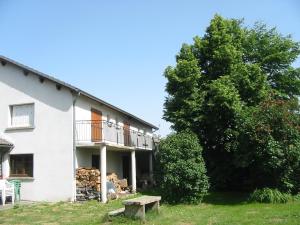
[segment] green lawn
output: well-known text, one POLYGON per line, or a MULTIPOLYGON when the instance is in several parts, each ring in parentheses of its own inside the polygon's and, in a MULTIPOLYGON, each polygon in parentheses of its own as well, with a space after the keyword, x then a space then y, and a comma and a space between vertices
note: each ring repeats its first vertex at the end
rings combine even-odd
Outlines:
MULTIPOLYGON (((251 225, 256 224, 260 225, 267 224, 283 224, 287 225, 292 224, 300 224, 300 202, 291 202, 287 204, 265 204, 247 203, 246 200, 247 197, 241 194, 215 193, 208 196, 201 205, 174 205, 174 206, 162 204, 160 214, 152 213, 147 213, 146 218, 146 224, 176 224, 180 225, 201 224, 227 224, 234 225, 247 224, 251 225)), ((59 203, 55 204, 41 203, 33 205, 17 206, 13 209, 4 211, 0 211, 0 224, 45 224, 49 225, 66 224, 70 224, 74 225, 79 224, 85 225, 94 224, 141 224, 141 222, 128 219, 121 216, 114 218, 109 222, 105 216, 107 212, 121 207, 121 201, 117 200, 104 205, 94 201, 88 202, 82 204, 78 203, 59 203)))

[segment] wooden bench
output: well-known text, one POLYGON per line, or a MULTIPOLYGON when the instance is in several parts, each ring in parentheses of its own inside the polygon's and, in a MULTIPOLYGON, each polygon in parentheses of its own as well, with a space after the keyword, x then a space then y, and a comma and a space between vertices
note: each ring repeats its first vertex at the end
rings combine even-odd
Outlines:
POLYGON ((145 212, 148 210, 156 210, 158 213, 159 207, 159 203, 161 199, 161 197, 159 196, 143 196, 141 197, 140 197, 123 201, 123 205, 125 205, 125 210, 124 212, 125 216, 134 218, 138 218, 144 220, 145 220, 145 212))

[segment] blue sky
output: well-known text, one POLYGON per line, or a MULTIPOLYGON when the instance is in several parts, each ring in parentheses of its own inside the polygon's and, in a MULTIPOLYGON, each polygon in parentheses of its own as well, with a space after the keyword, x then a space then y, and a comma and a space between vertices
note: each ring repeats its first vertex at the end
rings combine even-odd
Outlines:
MULTIPOLYGON (((271 27, 276 26, 282 34, 292 34, 294 40, 300 41, 300 0, 254 0, 250 1, 232 0, 223 1, 211 0, 188 0, 184 1, 174 0, 133 1, 119 0, 104 1, 98 0, 53 0, 49 1, 31 0, 0 0, 0 54, 6 56, 72 84, 161 127, 159 134, 164 135, 170 133, 169 124, 162 120, 164 98, 166 94, 164 90, 166 81, 162 74, 166 66, 175 64, 175 56, 183 43, 191 43, 194 36, 203 34, 214 14, 218 13, 227 18, 245 18, 245 24, 250 26, 256 21, 263 21, 271 27)), ((300 67, 300 59, 294 64, 300 67)))

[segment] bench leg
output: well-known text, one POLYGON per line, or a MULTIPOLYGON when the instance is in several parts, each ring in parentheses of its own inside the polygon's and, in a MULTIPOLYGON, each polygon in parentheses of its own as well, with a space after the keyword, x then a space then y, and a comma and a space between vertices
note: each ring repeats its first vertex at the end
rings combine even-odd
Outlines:
POLYGON ((126 205, 125 208, 125 213, 124 211, 125 216, 129 217, 138 218, 144 220, 145 220, 145 205, 126 205))
POLYGON ((157 202, 155 202, 147 205, 150 205, 146 207, 148 208, 146 209, 150 210, 154 210, 158 212, 159 212, 159 205, 160 207, 159 202, 158 200, 157 202))

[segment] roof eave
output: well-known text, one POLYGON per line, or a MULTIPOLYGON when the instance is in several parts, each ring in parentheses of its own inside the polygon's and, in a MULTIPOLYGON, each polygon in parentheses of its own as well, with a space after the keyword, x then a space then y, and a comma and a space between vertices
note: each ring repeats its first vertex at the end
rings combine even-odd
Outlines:
POLYGON ((103 100, 100 99, 74 86, 60 80, 41 72, 34 69, 25 65, 8 58, 4 56, 0 55, 0 57, 1 61, 5 61, 23 69, 23 70, 28 71, 41 77, 45 79, 47 79, 55 83, 63 86, 68 88, 73 91, 81 94, 102 104, 105 105, 110 108, 120 112, 154 129, 156 130, 160 129, 158 127, 141 119, 138 117, 119 108, 108 103, 103 100))

